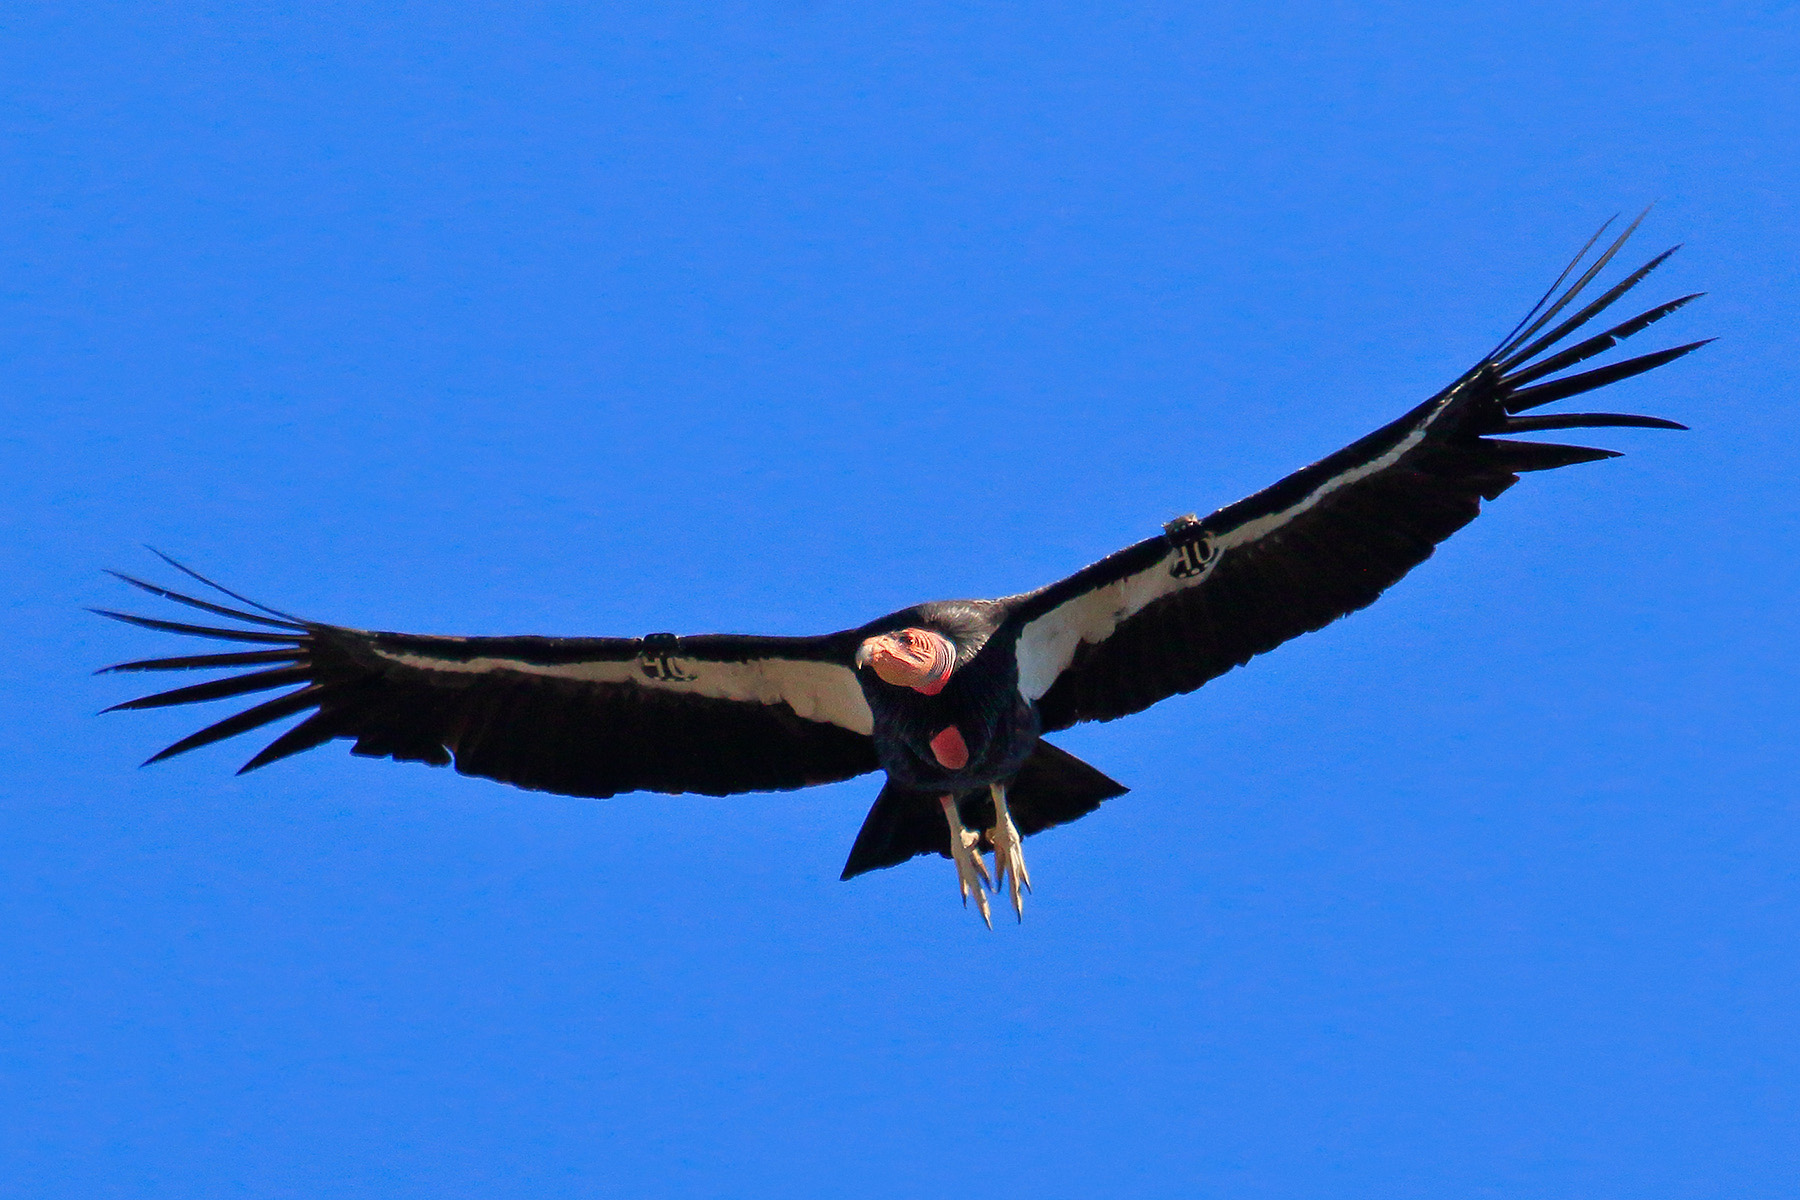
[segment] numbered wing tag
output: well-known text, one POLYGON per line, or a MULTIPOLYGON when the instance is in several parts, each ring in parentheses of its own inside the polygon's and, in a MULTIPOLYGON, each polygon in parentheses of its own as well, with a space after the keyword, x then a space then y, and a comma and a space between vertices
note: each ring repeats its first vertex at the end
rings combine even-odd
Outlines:
POLYGON ((677 635, 670 633, 645 635, 642 641, 643 649, 638 659, 639 670, 650 680, 663 683, 692 682, 698 679, 698 675, 686 670, 675 656, 680 644, 677 635))
POLYGON ((1196 516, 1188 515, 1169 522, 1164 526, 1165 534, 1176 551, 1169 565, 1169 576, 1182 580, 1189 580, 1205 574, 1213 564, 1217 556, 1217 545, 1214 536, 1204 529, 1196 516))

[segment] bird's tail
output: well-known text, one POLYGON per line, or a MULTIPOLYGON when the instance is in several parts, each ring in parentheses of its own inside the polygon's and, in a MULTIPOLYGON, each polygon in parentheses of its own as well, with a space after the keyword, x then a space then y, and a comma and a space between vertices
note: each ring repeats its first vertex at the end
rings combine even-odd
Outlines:
MULTIPOLYGON (((1029 836, 1088 814, 1105 801, 1129 790, 1092 766, 1048 742, 1041 741, 1007 789, 1008 808, 1021 836, 1029 836)), ((949 831, 935 794, 909 790, 889 781, 868 813, 840 877, 845 880, 869 871, 894 866, 920 854, 935 853, 950 857, 949 831)), ((981 850, 991 850, 986 833, 994 824, 994 805, 985 788, 958 796, 964 826, 983 831, 981 850)))

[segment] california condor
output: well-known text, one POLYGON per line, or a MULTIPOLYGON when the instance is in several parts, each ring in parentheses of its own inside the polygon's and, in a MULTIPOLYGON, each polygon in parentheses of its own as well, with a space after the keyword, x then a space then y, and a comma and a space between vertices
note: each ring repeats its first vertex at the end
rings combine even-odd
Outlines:
POLYGON ((1512 334, 1457 381, 1401 418, 1267 489, 1202 519, 1188 516, 1052 585, 1010 598, 922 603, 846 631, 814 637, 654 634, 640 638, 459 637, 373 632, 321 624, 268 608, 166 560, 241 608, 118 576, 152 594, 237 623, 196 625, 98 609, 103 615, 146 628, 243 644, 244 650, 120 663, 105 671, 248 670, 114 706, 138 710, 292 688, 166 747, 152 762, 303 713, 309 714, 247 761, 244 772, 340 737, 359 755, 423 762, 536 790, 599 798, 637 790, 718 795, 813 786, 883 769, 887 778, 850 851, 843 879, 932 851, 954 859, 961 891, 992 924, 986 890, 1007 883, 1016 914, 1029 883, 1020 838, 1082 816, 1125 788, 1042 738, 1082 721, 1115 719, 1199 686, 1277 645, 1368 605, 1523 474, 1614 457, 1613 451, 1497 436, 1604 425, 1684 429, 1662 418, 1606 413, 1519 415, 1657 368, 1705 344, 1694 342, 1574 374, 1561 374, 1679 309, 1695 296, 1672 300, 1558 350, 1674 252, 1663 253, 1569 315, 1563 315, 1618 252, 1637 222, 1583 269, 1597 233, 1512 334))

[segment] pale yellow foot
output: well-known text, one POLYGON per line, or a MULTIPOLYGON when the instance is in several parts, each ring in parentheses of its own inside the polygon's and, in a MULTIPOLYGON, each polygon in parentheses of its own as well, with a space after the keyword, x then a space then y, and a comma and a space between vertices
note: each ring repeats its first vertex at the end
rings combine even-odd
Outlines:
POLYGON ((1003 883, 1010 885, 1010 898, 1018 918, 1022 922, 1022 900, 1021 885, 1026 892, 1032 888, 1022 851, 1022 840, 1009 812, 1004 784, 994 783, 989 786, 996 813, 995 824, 990 836, 994 848, 996 888, 1003 883))
POLYGON ((971 893, 975 896, 980 914, 991 930, 991 914, 986 889, 989 879, 987 868, 978 850, 979 834, 964 827, 961 822, 954 795, 944 795, 940 802, 948 823, 952 856, 957 868, 960 890, 966 908, 971 893))

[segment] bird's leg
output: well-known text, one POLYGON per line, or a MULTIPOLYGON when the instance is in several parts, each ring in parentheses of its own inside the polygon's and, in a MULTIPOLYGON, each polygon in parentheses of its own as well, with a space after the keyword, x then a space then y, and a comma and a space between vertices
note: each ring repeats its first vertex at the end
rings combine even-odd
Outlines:
POLYGON ((1027 892, 1032 887, 1022 852, 1022 840, 1012 819, 1007 805, 1005 785, 996 782, 989 785, 995 809, 995 824, 990 836, 994 848, 996 888, 1002 883, 1010 883, 1010 897, 1018 919, 1022 923, 1022 905, 1021 884, 1027 892))
POLYGON ((991 930, 991 913, 984 885, 989 881, 988 871, 978 851, 979 834, 964 827, 961 821, 954 794, 941 796, 941 803, 949 828, 951 852, 957 868, 961 893, 965 907, 972 892, 975 897, 980 914, 991 930))

